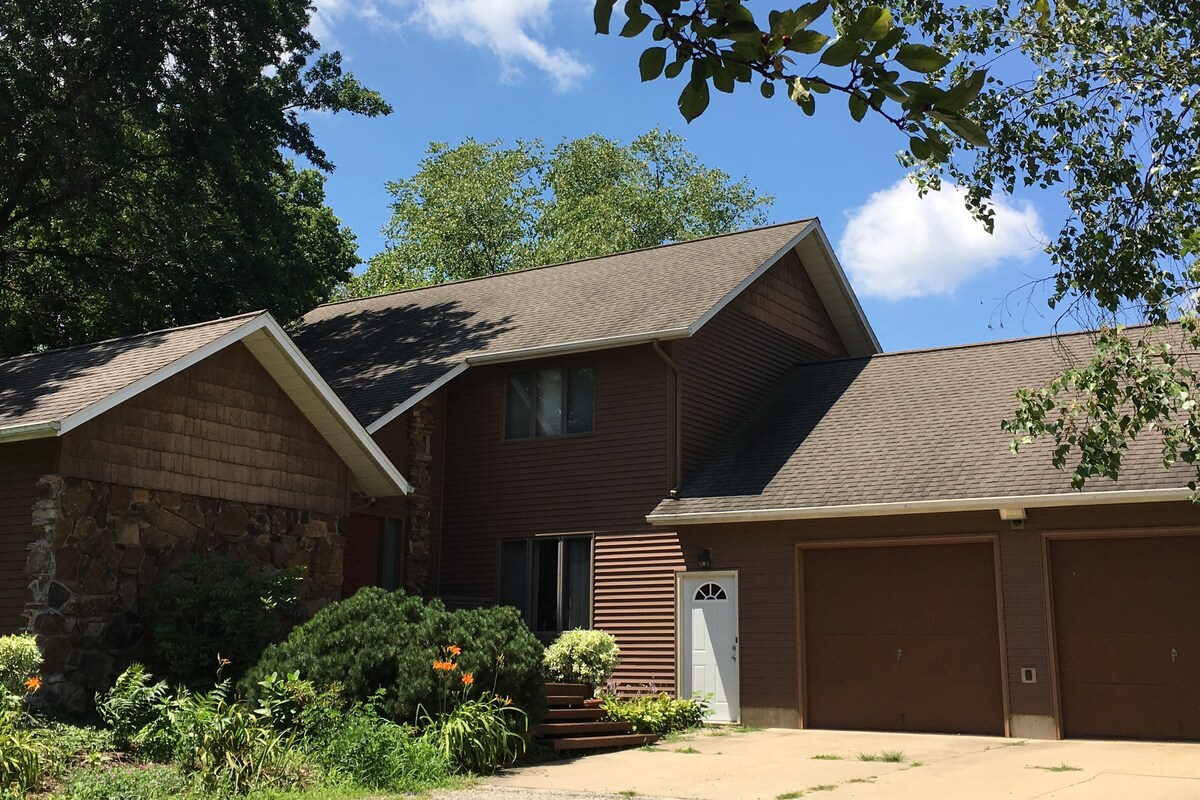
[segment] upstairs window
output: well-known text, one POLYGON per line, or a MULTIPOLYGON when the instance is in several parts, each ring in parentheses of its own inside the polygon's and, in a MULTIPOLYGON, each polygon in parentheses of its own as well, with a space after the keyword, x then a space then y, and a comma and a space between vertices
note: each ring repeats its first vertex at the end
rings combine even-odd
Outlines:
POLYGON ((504 438, 510 440, 592 433, 594 426, 594 369, 590 366, 561 366, 512 373, 507 376, 505 386, 504 438))

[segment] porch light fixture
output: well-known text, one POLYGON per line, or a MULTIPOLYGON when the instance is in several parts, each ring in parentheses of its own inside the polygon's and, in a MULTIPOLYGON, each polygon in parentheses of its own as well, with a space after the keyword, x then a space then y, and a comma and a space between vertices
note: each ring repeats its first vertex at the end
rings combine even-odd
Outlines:
POLYGON ((703 548, 699 551, 698 560, 698 565, 701 570, 706 570, 710 569, 712 565, 711 550, 708 548, 703 548))

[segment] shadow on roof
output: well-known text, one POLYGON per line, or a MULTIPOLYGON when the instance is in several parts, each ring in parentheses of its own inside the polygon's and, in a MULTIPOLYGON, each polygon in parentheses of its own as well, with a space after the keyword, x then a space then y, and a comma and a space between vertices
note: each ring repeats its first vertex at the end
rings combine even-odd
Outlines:
POLYGON ((419 306, 413 303, 392 307, 363 309, 312 322, 294 332, 295 342, 364 426, 369 424, 445 373, 469 354, 483 348, 495 337, 509 330, 513 323, 510 315, 492 319, 477 319, 477 313, 461 309, 457 300, 430 306, 419 306))
POLYGON ((794 367, 743 422, 738 425, 713 453, 681 487, 679 498, 751 496, 762 494, 784 465, 870 362, 868 357, 794 367))

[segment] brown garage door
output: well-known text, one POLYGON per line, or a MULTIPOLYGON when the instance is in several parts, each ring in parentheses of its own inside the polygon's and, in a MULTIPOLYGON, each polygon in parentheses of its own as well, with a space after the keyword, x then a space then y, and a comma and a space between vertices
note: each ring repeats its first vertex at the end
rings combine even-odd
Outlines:
POLYGON ((1200 536, 1052 540, 1050 546, 1053 604, 1064 735, 1200 740, 1200 536))
POLYGON ((991 542, 960 544, 856 547, 802 550, 807 727, 960 733, 1004 734, 1003 702, 993 547, 991 542))

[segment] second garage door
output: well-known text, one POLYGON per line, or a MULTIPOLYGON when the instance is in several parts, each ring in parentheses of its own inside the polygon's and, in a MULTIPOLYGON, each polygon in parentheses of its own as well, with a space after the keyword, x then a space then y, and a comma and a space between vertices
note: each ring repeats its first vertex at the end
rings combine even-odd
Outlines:
POLYGON ((1065 735, 1200 740, 1200 536, 1139 537, 1053 540, 1049 546, 1063 729, 1065 735))
POLYGON ((993 544, 989 541, 975 543, 802 549, 802 607, 804 630, 805 727, 959 733, 1004 734, 1003 696, 993 544))

